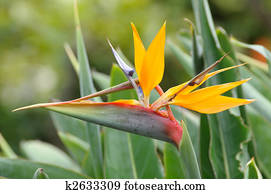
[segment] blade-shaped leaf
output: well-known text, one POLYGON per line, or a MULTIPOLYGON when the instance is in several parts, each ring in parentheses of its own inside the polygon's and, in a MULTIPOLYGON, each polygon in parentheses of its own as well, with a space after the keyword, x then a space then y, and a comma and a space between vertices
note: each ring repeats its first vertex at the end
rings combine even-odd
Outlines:
POLYGON ((210 160, 209 156, 210 138, 210 130, 209 132, 210 127, 208 121, 207 115, 203 114, 201 114, 200 125, 200 136, 199 140, 200 148, 200 154, 199 158, 201 172, 202 178, 214 178, 214 174, 212 166, 210 160))
POLYGON ((259 167, 261 171, 267 178, 271 178, 271 152, 270 148, 271 136, 271 122, 265 119, 251 108, 247 110, 249 110, 249 114, 248 114, 251 124, 251 128, 253 132, 253 143, 255 148, 256 160, 259 167))
POLYGON ((20 147, 23 154, 30 160, 38 162, 42 162, 62 167, 69 169, 72 169, 78 172, 80 172, 80 170, 78 166, 74 163, 68 155, 58 148, 50 144, 36 140, 27 140, 29 141, 25 141, 21 142, 20 147))
MULTIPOLYGON (((235 53, 234 48, 232 45, 226 32, 223 28, 221 28, 221 27, 217 29, 217 35, 222 48, 224 52, 229 53, 229 55, 233 60, 235 64, 239 62, 238 61, 235 53)), ((243 120, 245 124, 248 124, 246 111, 244 106, 239 106, 240 113, 243 120)), ((242 85, 236 88, 238 98, 244 98, 243 89, 242 85)), ((236 74, 236 79, 238 80, 242 79, 241 76, 240 69, 237 69, 235 70, 236 74)))
POLYGON ((271 74, 271 52, 263 46, 262 45, 252 44, 247 44, 237 40, 233 38, 230 40, 234 43, 233 44, 239 47, 252 49, 253 50, 263 55, 266 59, 269 66, 269 74, 271 74))
MULTIPOLYGON (((77 56, 79 64, 79 72, 80 92, 81 96, 85 96, 87 95, 95 92, 95 90, 92 78, 85 46, 83 36, 81 31, 78 12, 77 7, 77 1, 75 1, 75 14, 76 34, 77 52, 77 56)), ((90 164, 89 168, 92 168, 95 176, 95 178, 102 178, 103 176, 103 157, 102 159, 103 154, 102 152, 100 132, 99 126, 95 125, 91 123, 86 123, 87 129, 87 134, 88 140, 90 147, 90 154, 91 158, 89 158, 90 164)), ((93 100, 98 100, 98 98, 97 98, 93 100)))
POLYGON ((110 87, 110 77, 108 75, 95 71, 93 73, 93 78, 96 85, 97 86, 102 90, 110 87))
MULTIPOLYGON (((225 111, 215 115, 208 115, 208 120, 210 125, 211 135, 211 142, 210 146, 211 152, 210 157, 212 165, 215 170, 215 176, 222 178, 238 178, 242 177, 242 175, 238 168, 240 163, 235 159, 236 154, 240 152, 240 144, 248 138, 248 129, 243 124, 240 118, 231 114, 230 111, 225 111), (222 147, 212 147, 216 144, 222 147)), ((216 33, 211 14, 207 0, 192 0, 193 8, 196 15, 196 21, 198 29, 202 38, 203 46, 203 51, 205 62, 208 66, 213 63, 224 55, 216 33)), ((217 84, 227 82, 235 81, 237 76, 232 70, 223 74, 216 76, 215 80, 212 82, 217 84)), ((222 68, 229 67, 235 65, 233 60, 229 57, 225 57, 225 59, 218 65, 222 68)), ((230 93, 228 95, 232 96, 230 93)))
POLYGON ((182 50, 177 45, 171 41, 168 41, 167 44, 173 53, 174 54, 181 65, 185 70, 188 74, 188 75, 192 77, 194 72, 193 66, 192 65, 192 61, 191 57, 182 50))
POLYGON ((179 151, 175 148, 172 145, 168 144, 165 145, 164 156, 165 168, 166 178, 187 178, 192 179, 197 178, 201 178, 200 172, 197 160, 191 140, 189 134, 185 125, 183 121, 182 123, 183 129, 183 136, 179 149, 179 151))
POLYGON ((199 143, 199 134, 200 118, 195 114, 189 111, 178 106, 171 106, 171 109, 175 117, 175 118, 179 118, 183 120, 186 124, 189 134, 190 137, 196 154, 197 158, 199 157, 199 148, 200 150, 199 143))
MULTIPOLYGON (((161 168, 162 168, 156 152, 153 140, 145 137, 140 136, 127 133, 120 132, 113 129, 107 128, 105 131, 105 157, 106 177, 109 178, 161 178, 162 176, 161 168)), ((126 79, 122 71, 117 67, 113 66, 111 74, 111 86, 124 82, 126 79)), ((118 93, 112 94, 108 97, 110 101, 121 99, 128 99, 135 98, 136 95, 134 91, 123 91, 118 93)))
POLYGON ((76 162, 87 172, 87 168, 89 167, 85 165, 89 152, 89 146, 87 142, 69 133, 59 131, 58 134, 61 139, 61 140, 66 147, 67 147, 70 153, 73 157, 76 162))
POLYGON ((36 170, 36 169, 41 168, 47 173, 50 178, 55 179, 61 179, 68 178, 81 179, 90 178, 86 176, 65 168, 59 167, 53 165, 36 162, 20 159, 9 159, 0 157, 0 176, 6 177, 7 178, 28 179, 32 178, 36 170))
MULTIPOLYGON (((271 111, 270 113, 271 108, 271 104, 270 100, 266 98, 265 93, 264 94, 264 95, 262 94, 255 88, 248 83, 244 85, 244 91, 245 97, 252 98, 254 98, 258 100, 251 104, 251 108, 252 106, 258 113, 259 114, 263 117, 270 122, 271 122, 271 111)), ((270 91, 270 90, 266 92, 269 93, 270 91)))
MULTIPOLYGON (((200 125, 198 133, 199 150, 199 154, 198 159, 202 178, 214 178, 214 174, 209 157, 210 137, 210 127, 208 123, 208 120, 207 115, 201 113, 200 118, 200 125)), ((204 70, 204 66, 202 46, 199 41, 199 39, 196 30, 195 31, 194 26, 191 22, 192 38, 192 43, 193 41, 192 48, 192 54, 193 64, 195 71, 194 70, 195 76, 204 70)))
POLYGON ((10 146, 9 145, 8 143, 2 135, 0 132, 0 150, 2 150, 2 152, 5 157, 12 158, 17 158, 17 156, 10 146))
POLYGON ((75 151, 74 144, 70 143, 67 139, 68 137, 59 134, 67 134, 67 133, 84 142, 85 142, 89 141, 86 135, 87 134, 87 130, 85 122, 81 120, 55 112, 50 112, 50 115, 57 130, 60 138, 70 153, 81 167, 83 171, 87 174, 91 176, 95 175, 93 170, 94 169, 90 168, 90 163, 92 162, 90 153, 89 148, 90 150, 88 143, 87 146, 88 146, 87 150, 88 150, 86 154, 81 154, 78 157, 78 153, 73 151, 75 151))

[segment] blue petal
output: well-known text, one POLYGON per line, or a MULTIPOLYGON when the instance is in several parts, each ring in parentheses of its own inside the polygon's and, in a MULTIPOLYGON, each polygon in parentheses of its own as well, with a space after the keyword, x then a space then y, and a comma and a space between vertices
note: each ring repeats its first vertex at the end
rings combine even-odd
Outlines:
POLYGON ((108 42, 111 48, 116 60, 118 63, 118 65, 127 76, 132 77, 135 71, 135 70, 125 63, 119 55, 115 49, 114 49, 109 40, 108 41, 108 42))

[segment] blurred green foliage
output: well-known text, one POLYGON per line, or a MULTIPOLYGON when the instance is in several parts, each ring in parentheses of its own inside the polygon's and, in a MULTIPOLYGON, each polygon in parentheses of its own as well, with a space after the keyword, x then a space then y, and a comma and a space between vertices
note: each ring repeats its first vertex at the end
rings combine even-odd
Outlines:
MULTIPOLYGON (((64 43, 68 42, 73 48, 75 44, 75 38, 73 14, 73 0, 41 0, 37 1, 31 0, 26 1, 6 0, 0 0, 0 128, 1 132, 16 151, 20 138, 31 139, 40 139, 60 145, 47 112, 39 111, 27 111, 14 114, 10 112, 13 108, 39 102, 47 102, 52 97, 64 100, 78 97, 78 81, 73 71, 63 48, 64 43)), ((79 11, 91 67, 101 72, 109 73, 113 61, 113 56, 105 38, 110 39, 114 45, 119 46, 128 59, 133 62, 133 54, 132 35, 130 27, 131 20, 137 25, 144 42, 150 43, 151 39, 164 21, 167 20, 167 38, 175 40, 175 34, 189 27, 182 19, 186 17, 194 21, 191 2, 187 0, 93 0, 79 0, 79 11)), ((271 9, 271 2, 267 0, 233 0, 223 1, 209 0, 215 23, 224 27, 230 34, 234 34, 237 38, 247 42, 253 42, 262 36, 269 37, 271 26, 266 19, 271 9), (256 11, 262 8, 262 12, 256 11)), ((167 88, 185 80, 187 76, 171 52, 167 52, 165 78, 162 87, 167 88)))

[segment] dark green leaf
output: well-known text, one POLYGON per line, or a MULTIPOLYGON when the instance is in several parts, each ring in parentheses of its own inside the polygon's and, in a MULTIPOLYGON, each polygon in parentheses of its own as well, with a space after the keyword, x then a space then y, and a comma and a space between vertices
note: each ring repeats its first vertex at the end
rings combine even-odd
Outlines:
POLYGON ((209 157, 210 138, 210 129, 208 121, 207 115, 203 114, 201 114, 200 127, 200 139, 199 137, 200 144, 199 142, 200 153, 199 160, 202 178, 214 178, 214 174, 209 157))

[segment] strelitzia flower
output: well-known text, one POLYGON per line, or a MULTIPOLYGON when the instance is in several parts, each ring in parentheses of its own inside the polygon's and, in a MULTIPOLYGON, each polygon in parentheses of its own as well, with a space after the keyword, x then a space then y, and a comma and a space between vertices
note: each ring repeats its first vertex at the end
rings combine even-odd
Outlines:
POLYGON ((164 56, 166 23, 164 23, 146 51, 134 24, 131 24, 133 32, 134 44, 134 59, 135 69, 138 79, 133 79, 134 69, 128 66, 121 58, 109 42, 111 48, 120 68, 123 70, 129 81, 112 88, 107 89, 81 98, 65 102, 37 104, 21 108, 15 110, 19 110, 42 107, 47 109, 65 114, 88 121, 141 135, 150 137, 173 143, 178 146, 182 137, 182 128, 174 117, 170 109, 169 105, 175 105, 201 113, 210 114, 216 113, 238 106, 248 104, 255 100, 235 98, 224 96, 222 94, 248 81, 248 79, 208 87, 196 90, 195 89, 201 85, 207 80, 217 74, 244 65, 242 64, 222 69, 209 73, 226 56, 224 56, 208 68, 189 81, 169 89, 164 93, 159 85, 163 77, 164 71, 164 56), (137 91, 138 99, 122 100, 104 103, 98 103, 86 99, 120 90, 132 88, 132 87, 137 91), (152 104, 149 103, 150 94, 154 87, 161 96, 152 104), (167 111, 161 110, 164 106, 167 111))

